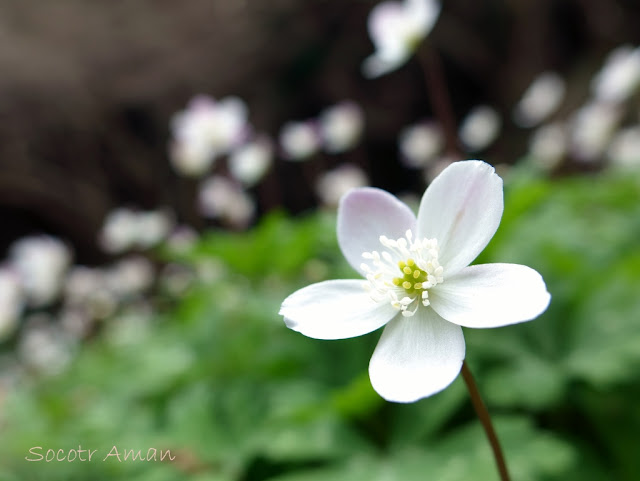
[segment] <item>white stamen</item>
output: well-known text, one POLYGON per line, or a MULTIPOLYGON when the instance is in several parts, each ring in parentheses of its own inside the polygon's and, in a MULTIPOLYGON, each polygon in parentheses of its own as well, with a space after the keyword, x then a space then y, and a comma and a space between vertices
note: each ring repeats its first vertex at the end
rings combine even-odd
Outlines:
POLYGON ((379 240, 384 249, 377 251, 366 252, 361 255, 369 262, 362 263, 361 268, 367 278, 366 289, 370 296, 377 302, 388 302, 395 308, 401 311, 403 316, 410 317, 414 315, 421 304, 426 307, 430 305, 428 290, 438 284, 443 282, 443 270, 438 261, 438 244, 436 239, 414 239, 412 231, 407 229, 404 237, 393 240, 381 234, 379 240), (405 260, 400 264, 396 261, 400 258, 405 260))

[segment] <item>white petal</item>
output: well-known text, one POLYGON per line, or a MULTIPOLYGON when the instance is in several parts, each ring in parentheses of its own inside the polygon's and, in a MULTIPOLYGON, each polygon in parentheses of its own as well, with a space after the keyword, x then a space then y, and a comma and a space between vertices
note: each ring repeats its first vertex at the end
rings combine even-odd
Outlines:
POLYGON ((295 292, 285 299, 280 310, 288 327, 309 337, 319 339, 343 339, 363 335, 379 328, 388 322, 398 311, 388 302, 378 303, 371 299, 364 289, 365 280, 331 280, 310 285, 295 292))
POLYGON ((436 393, 448 386, 459 374, 465 354, 465 343, 461 327, 443 320, 433 309, 420 307, 413 317, 397 316, 387 325, 373 354, 369 367, 369 373, 373 388, 386 400, 396 402, 413 402, 436 393))
POLYGON ((402 42, 402 33, 405 28, 406 18, 405 9, 404 5, 399 2, 393 1, 387 1, 378 4, 372 9, 369 15, 367 25, 370 37, 377 49, 384 48, 390 45, 398 44, 402 42))
POLYGON ((353 268, 365 276, 360 266, 363 262, 362 253, 377 250, 381 250, 382 246, 379 240, 380 236, 384 235, 393 240, 404 236, 407 230, 415 228, 415 216, 409 207, 390 194, 382 190, 374 188, 358 188, 350 191, 341 200, 338 208, 337 225, 337 235, 339 244, 344 255, 353 268))
POLYGON ((503 197, 502 180, 495 172, 495 168, 484 162, 475 160, 456 162, 450 165, 430 184, 421 201, 418 216, 418 237, 437 238, 439 247, 439 262, 444 268, 445 278, 455 273, 472 262, 488 243, 498 228, 503 211, 503 197))
POLYGON ((453 323, 472 328, 487 328, 507 325, 530 320, 544 312, 550 301, 550 295, 540 274, 527 266, 514 264, 485 264, 467 267, 451 278, 446 278, 445 282, 430 290, 429 297, 432 308, 445 319, 453 323))
POLYGON ((402 64, 406 62, 408 58, 408 52, 401 52, 396 55, 386 55, 382 56, 377 52, 364 59, 362 66, 362 73, 365 78, 376 78, 399 68, 402 64))
POLYGON ((431 30, 440 14, 441 6, 439 2, 435 0, 410 0, 405 3, 405 16, 412 26, 415 32, 422 37, 427 35, 431 30))

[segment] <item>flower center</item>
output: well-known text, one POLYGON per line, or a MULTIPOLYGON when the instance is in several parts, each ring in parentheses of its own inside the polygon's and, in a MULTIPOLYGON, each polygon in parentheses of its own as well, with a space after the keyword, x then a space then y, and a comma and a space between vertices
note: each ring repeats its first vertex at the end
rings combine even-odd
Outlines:
POLYGON ((411 230, 407 230, 405 236, 396 240, 389 239, 385 236, 380 236, 380 242, 385 249, 381 251, 363 252, 363 258, 369 261, 360 266, 366 274, 367 281, 364 287, 376 302, 390 302, 392 306, 401 311, 404 316, 413 316, 421 303, 424 307, 429 305, 428 290, 438 284, 443 282, 443 270, 438 261, 438 244, 436 239, 422 239, 414 240, 411 230))

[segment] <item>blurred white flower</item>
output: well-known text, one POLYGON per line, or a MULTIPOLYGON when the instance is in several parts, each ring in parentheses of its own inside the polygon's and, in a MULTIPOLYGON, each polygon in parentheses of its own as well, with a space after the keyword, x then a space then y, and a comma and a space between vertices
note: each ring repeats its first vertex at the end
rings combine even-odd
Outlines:
POLYGON ((187 225, 180 225, 168 236, 168 246, 179 252, 184 252, 191 248, 198 239, 198 234, 196 230, 187 225))
POLYGON ((168 210, 157 209, 157 210, 139 212, 137 220, 138 224, 136 240, 137 247, 144 249, 152 247, 156 245, 167 238, 173 226, 173 218, 168 210))
POLYGON ((614 104, 596 101, 585 105, 575 112, 569 121, 570 137, 570 150, 581 162, 594 162, 601 159, 621 118, 621 110, 614 104))
POLYGON ((482 150, 488 147, 498 136, 502 125, 501 119, 498 113, 492 108, 485 105, 481 105, 473 108, 463 120, 459 130, 459 136, 461 141, 468 150, 474 152, 482 150))
POLYGON ((0 267, 0 343, 11 335, 17 327, 19 318, 23 307, 23 294, 18 274, 8 267, 0 267))
POLYGON ((404 128, 399 135, 399 148, 401 155, 400 160, 407 166, 413 168, 420 168, 424 167, 432 161, 442 150, 444 146, 444 138, 441 128, 434 122, 423 122, 404 128))
POLYGON ((631 45, 624 45, 613 50, 608 56, 603 67, 597 75, 592 79, 591 89, 597 100, 615 102, 622 102, 631 96, 640 83, 640 47, 634 49, 631 45))
POLYGON ((253 140, 240 146, 231 153, 228 159, 229 170, 232 177, 248 187, 252 186, 259 182, 265 175, 271 166, 273 159, 273 146, 271 140, 265 136, 260 136, 253 140))
POLYGON ((48 316, 39 313, 27 319, 19 340, 17 348, 18 357, 27 367, 45 375, 54 375, 60 373, 68 364, 72 357, 73 342, 59 329, 54 326, 48 316))
POLYGON ((181 175, 197 177, 205 174, 210 168, 217 157, 225 154, 242 141, 249 128, 247 121, 248 111, 244 102, 236 97, 227 97, 217 101, 210 97, 201 95, 192 99, 185 110, 176 113, 171 120, 171 128, 173 137, 170 147, 170 159, 175 170, 181 175))
POLYGON ((640 169, 640 125, 635 125, 626 128, 617 133, 613 139, 607 151, 607 155, 612 167, 637 170, 640 169))
POLYGON ((106 273, 106 282, 109 289, 120 299, 133 297, 146 291, 153 283, 155 276, 154 268, 150 260, 145 257, 138 255, 133 255, 122 259, 108 269, 106 273))
POLYGON ((558 166, 567 153, 568 147, 568 134, 566 125, 559 122, 555 122, 539 127, 532 135, 529 142, 529 153, 532 162, 545 170, 551 170, 558 166))
POLYGON ((170 263, 164 266, 160 274, 160 283, 167 292, 173 296, 181 296, 196 280, 196 272, 191 268, 183 264, 175 263, 170 263))
POLYGON ((320 136, 317 125, 311 120, 305 121, 290 121, 284 124, 280 131, 279 138, 280 145, 284 156, 289 160, 299 161, 306 160, 317 152, 320 147, 320 136))
POLYGON ((122 252, 133 247, 136 241, 137 231, 137 215, 133 210, 122 207, 114 210, 108 213, 104 221, 99 237, 99 243, 106 252, 113 253, 117 253, 122 252))
POLYGON ((319 129, 324 149, 329 153, 339 153, 344 152, 354 147, 360 139, 364 128, 364 114, 360 106, 352 101, 344 101, 323 110, 319 117, 319 129))
POLYGON ((364 171, 356 165, 350 164, 344 164, 336 168, 321 175, 316 184, 316 191, 323 204, 333 207, 337 206, 341 198, 345 193, 353 188, 367 186, 369 181, 364 171))
POLYGON ((551 115, 557 110, 564 98, 566 90, 566 85, 561 76, 554 72, 544 72, 534 79, 534 80, 524 93, 521 99, 514 109, 513 116, 514 122, 523 127, 531 127, 537 125, 551 115))
POLYGON ((253 201, 241 187, 236 183, 222 176, 212 176, 204 181, 200 186, 199 197, 199 207, 202 214, 207 217, 217 219, 232 226, 240 228, 247 226, 253 217, 255 209, 253 201))
POLYGON ((375 52, 363 61, 362 73, 369 78, 377 77, 394 70, 403 65, 417 48, 422 40, 427 36, 433 27, 439 15, 441 7, 438 0, 406 0, 402 1, 384 1, 373 8, 368 18, 368 31, 375 48, 375 52))
POLYGON ((167 237, 173 225, 173 217, 167 210, 135 211, 128 208, 121 207, 113 210, 105 218, 99 237, 99 243, 107 253, 120 253, 133 248, 146 249, 159 243, 167 237))
POLYGON ((105 289, 105 278, 103 272, 96 268, 92 268, 80 265, 76 265, 71 268, 67 275, 64 288, 65 300, 68 304, 77 305, 83 303, 97 291, 105 289))
POLYGON ((49 236, 43 235, 39 236, 27 237, 17 240, 10 248, 9 261, 19 276, 26 295, 28 304, 35 307, 45 306, 55 301, 60 293, 66 271, 70 264, 72 255, 70 249, 59 239, 49 236))
POLYGON ((90 334, 94 325, 94 318, 82 309, 67 307, 58 314, 60 326, 65 335, 69 336, 71 339, 80 340, 87 338, 90 334))
POLYGON ((113 314, 117 308, 118 300, 115 294, 110 288, 106 272, 102 269, 77 265, 70 270, 67 276, 65 284, 65 308, 77 312, 82 311, 82 314, 91 319, 103 319, 113 314))

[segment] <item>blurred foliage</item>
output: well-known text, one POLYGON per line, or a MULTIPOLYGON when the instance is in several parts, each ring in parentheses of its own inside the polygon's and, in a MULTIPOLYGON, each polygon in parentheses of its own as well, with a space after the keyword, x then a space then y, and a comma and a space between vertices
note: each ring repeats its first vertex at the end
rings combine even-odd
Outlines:
MULTIPOLYGON (((334 216, 322 213, 294 221, 279 213, 266 218, 255 230, 242 234, 210 232, 190 252, 163 254, 207 272, 173 308, 147 323, 128 317, 108 323, 97 337, 83 347, 69 370, 55 377, 25 380, 8 393, 0 412, 0 480, 108 480, 281 481, 438 480, 498 479, 487 441, 472 411, 461 379, 440 394, 411 405, 386 404, 370 387, 366 368, 378 334, 341 341, 313 341, 285 328, 278 311, 281 300, 297 288, 322 279, 353 276, 336 245, 334 216), (47 450, 97 449, 92 461, 25 461, 34 446, 47 450), (125 450, 171 450, 174 462, 104 459, 115 445, 122 457, 125 450)), ((640 467, 636 444, 640 426, 638 369, 640 365, 640 245, 640 178, 610 174, 568 179, 542 179, 523 165, 507 173, 505 216, 498 232, 477 262, 512 262, 530 265, 542 273, 553 296, 549 310, 534 322, 493 330, 465 330, 468 359, 495 420, 514 480, 635 480, 640 467)))

